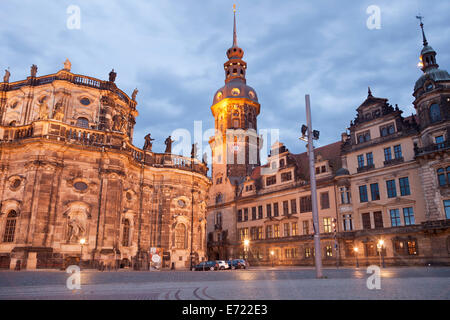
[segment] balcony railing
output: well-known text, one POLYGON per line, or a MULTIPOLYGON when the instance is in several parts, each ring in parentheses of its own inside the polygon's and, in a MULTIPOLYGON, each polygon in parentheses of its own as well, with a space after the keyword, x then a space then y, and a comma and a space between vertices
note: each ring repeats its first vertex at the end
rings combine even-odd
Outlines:
POLYGON ((388 166, 395 165, 401 163, 405 162, 404 161, 404 158, 402 157, 398 158, 396 158, 384 161, 384 166, 388 166))
POLYGON ((368 165, 360 167, 357 168, 357 173, 366 172, 375 168, 374 164, 369 164, 371 165, 368 165))
POLYGON ((17 127, 4 127, 0 126, 0 135, 3 131, 0 142, 1 144, 11 143, 28 139, 45 139, 88 147, 104 148, 122 151, 129 155, 134 161, 150 166, 157 167, 172 168, 195 172, 206 175, 208 170, 207 166, 197 159, 192 160, 191 158, 173 154, 147 152, 136 147, 128 141, 128 137, 124 134, 116 132, 108 132, 92 129, 82 128, 73 126, 53 120, 43 120, 34 122, 30 125, 17 127))
POLYGON ((442 142, 428 145, 421 148, 415 148, 414 151, 415 151, 415 155, 418 156, 429 153, 438 152, 450 149, 450 140, 449 140, 442 142))

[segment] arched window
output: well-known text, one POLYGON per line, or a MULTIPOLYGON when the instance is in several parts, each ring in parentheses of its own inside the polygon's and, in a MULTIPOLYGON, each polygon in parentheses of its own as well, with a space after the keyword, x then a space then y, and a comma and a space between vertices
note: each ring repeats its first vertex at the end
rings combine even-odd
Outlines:
POLYGON ((84 128, 89 128, 89 121, 88 119, 83 117, 80 117, 77 119, 76 126, 84 128))
POLYGON ((433 123, 441 120, 441 115, 440 108, 438 104, 432 104, 430 107, 429 111, 430 115, 430 121, 433 123))
POLYGON ((14 240, 16 225, 17 215, 16 211, 12 210, 11 210, 8 215, 7 217, 5 229, 3 238, 3 242, 13 242, 14 240))
POLYGON ((13 127, 16 126, 16 121, 11 121, 9 125, 9 126, 13 127))
POLYGON ((220 193, 219 192, 216 196, 216 204, 221 203, 223 200, 223 195, 220 193))
POLYGON ((130 230, 130 221, 127 219, 126 218, 123 222, 123 229, 122 242, 122 246, 127 247, 129 246, 130 230))
POLYGON ((185 249, 186 247, 186 226, 183 224, 178 224, 175 229, 175 248, 178 249, 185 249))

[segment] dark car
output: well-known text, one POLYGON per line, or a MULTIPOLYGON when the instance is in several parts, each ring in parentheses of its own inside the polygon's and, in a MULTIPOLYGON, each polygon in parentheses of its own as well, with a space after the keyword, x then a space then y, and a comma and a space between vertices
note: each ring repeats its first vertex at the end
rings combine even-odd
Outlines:
POLYGON ((232 259, 234 260, 229 260, 228 263, 229 264, 231 269, 245 269, 249 267, 249 265, 247 261, 243 259, 232 259))
POLYGON ((210 271, 217 270, 218 270, 218 263, 215 261, 205 261, 207 262, 202 262, 194 266, 194 270, 197 271, 207 271, 212 270, 210 271))

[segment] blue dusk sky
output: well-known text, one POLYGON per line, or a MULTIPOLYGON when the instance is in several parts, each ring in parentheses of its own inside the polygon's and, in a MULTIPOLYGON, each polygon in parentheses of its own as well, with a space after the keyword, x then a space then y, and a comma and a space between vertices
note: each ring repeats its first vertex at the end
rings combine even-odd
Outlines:
MULTIPOLYGON (((112 67, 117 73, 116 85, 130 95, 136 86, 140 91, 137 97, 139 116, 135 127, 134 145, 142 147, 146 133, 151 132, 155 141, 153 151, 164 152, 164 139, 176 129, 181 128, 193 131, 195 121, 202 121, 203 131, 214 126, 210 108, 214 92, 224 84, 223 63, 227 60, 226 51, 232 44, 233 3, 237 4, 237 27, 238 45, 245 50, 244 60, 248 63, 247 83, 256 90, 262 109, 257 121, 259 129, 280 129, 280 139, 294 153, 305 152, 305 144, 298 140, 301 124, 306 122, 304 97, 308 92, 311 96, 313 126, 322 133, 317 145, 324 145, 338 140, 356 114, 355 109, 367 98, 367 86, 371 87, 374 96, 388 98, 392 105, 398 104, 405 117, 414 112, 412 95, 414 84, 423 72, 417 66, 422 45, 421 33, 416 15, 423 14, 426 35, 430 45, 437 51, 437 61, 442 69, 450 70, 450 25, 448 17, 450 1, 405 0, 401 1, 305 1, 295 0, 271 1, 185 0, 181 1, 43 0, 0 0, 0 71, 10 67, 12 81, 24 79, 29 75, 31 64, 38 65, 38 76, 57 72, 66 58, 72 61, 72 72, 106 80, 112 67), (69 29, 66 22, 71 15, 66 12, 70 4, 80 7, 80 29, 69 29), (380 29, 369 29, 367 7, 376 5, 380 10, 380 29)), ((204 139, 202 148, 207 148, 208 142, 204 139)))

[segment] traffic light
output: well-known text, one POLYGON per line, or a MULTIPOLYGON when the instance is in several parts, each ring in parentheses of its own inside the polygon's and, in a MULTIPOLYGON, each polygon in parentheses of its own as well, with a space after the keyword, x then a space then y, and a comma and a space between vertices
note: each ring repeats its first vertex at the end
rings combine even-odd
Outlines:
POLYGON ((303 136, 305 136, 308 128, 306 125, 302 125, 301 129, 302 135, 303 136))

